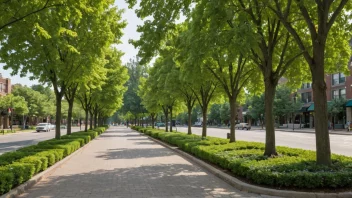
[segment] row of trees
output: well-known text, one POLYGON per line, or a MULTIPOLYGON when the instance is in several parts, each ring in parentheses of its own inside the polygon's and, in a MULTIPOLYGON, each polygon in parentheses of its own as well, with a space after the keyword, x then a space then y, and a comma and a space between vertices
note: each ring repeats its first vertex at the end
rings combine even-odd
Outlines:
MULTIPOLYGON (((13 74, 25 75, 29 73, 32 79, 37 79, 52 86, 55 95, 56 115, 56 138, 60 139, 60 124, 62 116, 62 100, 64 96, 68 103, 68 120, 72 119, 72 112, 75 100, 79 100, 86 115, 86 123, 88 123, 88 113, 95 124, 102 124, 103 119, 113 114, 122 103, 122 95, 125 90, 124 84, 128 78, 126 68, 122 66, 120 59, 123 54, 111 46, 121 43, 122 30, 126 24, 121 17, 121 11, 114 5, 114 1, 108 0, 88 0, 78 1, 47 0, 45 1, 8 1, 4 3, 5 15, 0 18, 0 61, 5 63, 4 69, 12 68, 13 74)), ((71 134, 71 122, 68 122, 68 134, 71 134)), ((90 127, 92 128, 92 121, 90 127)))
MULTIPOLYGON (((328 127, 327 100, 326 93, 325 74, 337 71, 347 72, 347 63, 351 53, 347 41, 350 24, 349 18, 352 5, 346 0, 336 0, 302 1, 296 0, 282 1, 278 0, 270 1, 255 0, 251 1, 238 0, 234 1, 200 0, 195 1, 183 0, 178 1, 166 0, 141 0, 139 5, 140 9, 136 10, 138 16, 142 18, 153 17, 137 29, 142 33, 139 40, 133 41, 134 45, 140 49, 139 53, 142 63, 148 63, 153 57, 158 56, 151 70, 142 91, 144 105, 150 113, 154 112, 154 106, 160 105, 167 118, 167 113, 172 113, 176 101, 183 100, 190 111, 196 100, 201 107, 203 114, 203 122, 206 122, 206 114, 209 104, 216 98, 212 97, 219 91, 229 101, 231 112, 231 120, 230 141, 235 142, 235 128, 236 108, 243 101, 244 89, 253 95, 264 90, 266 130, 265 155, 269 156, 277 155, 276 149, 273 106, 275 97, 275 90, 281 77, 286 77, 291 85, 298 86, 304 81, 312 81, 315 107, 315 119, 317 163, 324 165, 331 165, 331 154, 328 127), (185 22, 177 24, 178 20, 182 14, 186 18, 185 22)), ((127 2, 133 7, 138 1, 131 0, 127 2)), ((203 125, 203 136, 206 136, 206 129, 203 125)))
MULTIPOLYGON (((17 116, 18 119, 23 121, 22 125, 33 125, 38 122, 42 122, 42 120, 47 120, 44 122, 48 122, 48 118, 52 123, 52 119, 56 121, 55 114, 55 108, 56 104, 54 92, 47 86, 39 85, 35 85, 28 87, 17 84, 13 86, 12 93, 0 98, 0 108, 3 116, 7 115, 10 107, 12 109, 11 116, 17 116), (29 123, 25 123, 28 119, 29 123), (36 118, 36 120, 33 119, 36 118)), ((74 118, 82 118, 83 114, 80 112, 84 112, 80 104, 77 102, 72 111, 74 118)), ((62 104, 62 118, 67 119, 68 117, 68 102, 65 100, 63 100, 62 104)))

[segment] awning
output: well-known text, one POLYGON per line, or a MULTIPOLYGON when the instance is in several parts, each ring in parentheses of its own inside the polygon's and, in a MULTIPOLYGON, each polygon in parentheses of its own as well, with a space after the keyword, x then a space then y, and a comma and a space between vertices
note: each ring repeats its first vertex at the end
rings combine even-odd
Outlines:
MULTIPOLYGON (((309 111, 314 111, 314 103, 310 104, 312 105, 306 110, 309 111)), ((333 103, 330 101, 328 101, 327 104, 329 106, 333 103)))
POLYGON ((297 111, 299 112, 307 112, 309 107, 313 104, 311 103, 305 103, 306 104, 303 104, 300 110, 297 111))
POLYGON ((346 107, 352 107, 352 100, 349 100, 348 102, 347 100, 346 107))
POLYGON ((307 110, 308 111, 314 111, 314 103, 312 104, 311 105, 307 110))

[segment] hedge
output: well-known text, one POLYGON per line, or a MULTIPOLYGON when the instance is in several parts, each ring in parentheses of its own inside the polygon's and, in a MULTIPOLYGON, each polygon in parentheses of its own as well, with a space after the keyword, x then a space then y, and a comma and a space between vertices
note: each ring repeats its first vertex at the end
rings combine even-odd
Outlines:
POLYGON ((294 189, 298 188, 303 189, 349 188, 352 187, 352 158, 340 155, 332 154, 332 166, 320 166, 316 164, 316 152, 307 150, 278 146, 277 147, 278 156, 267 157, 263 155, 265 146, 264 143, 239 141, 232 143, 225 139, 212 137, 207 137, 204 139, 197 135, 188 135, 184 133, 176 132, 166 132, 162 130, 137 127, 131 127, 131 128, 163 141, 170 144, 178 146, 179 148, 204 160, 210 162, 230 171, 235 175, 248 180, 253 183, 278 188, 294 189))
POLYGON ((75 151, 105 131, 108 126, 100 127, 88 132, 76 132, 69 135, 61 136, 61 140, 54 139, 43 141, 35 145, 24 147, 15 151, 5 153, 0 156, 0 195, 4 194, 13 188, 27 181, 36 174, 47 169, 49 167, 75 151))

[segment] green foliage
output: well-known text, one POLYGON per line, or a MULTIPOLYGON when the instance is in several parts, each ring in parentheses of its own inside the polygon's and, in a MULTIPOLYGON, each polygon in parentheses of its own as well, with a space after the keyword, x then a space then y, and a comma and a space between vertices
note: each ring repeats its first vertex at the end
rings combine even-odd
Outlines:
POLYGON ((276 116, 283 116, 289 114, 296 113, 302 106, 301 100, 299 96, 291 89, 288 86, 284 85, 280 85, 276 88, 276 92, 274 102, 274 112, 276 116))
POLYGON ((250 98, 248 102, 249 106, 248 113, 253 119, 257 119, 262 120, 265 113, 265 111, 264 106, 265 108, 264 101, 264 95, 258 95, 260 96, 255 95, 250 98))
POLYGON ((36 174, 46 169, 78 149, 85 144, 96 137, 104 131, 109 126, 105 126, 95 129, 100 132, 93 131, 87 132, 78 132, 63 136, 61 140, 54 139, 43 141, 35 145, 25 147, 12 152, 8 152, 0 155, 0 195, 25 182, 32 178, 36 174))
POLYGON ((15 111, 14 113, 21 115, 23 114, 27 114, 28 112, 28 110, 27 103, 24 97, 20 96, 14 96, 13 94, 9 94, 5 96, 0 96, 0 109, 6 109, 12 107, 15 111))
POLYGON ((144 128, 142 127, 131 127, 134 129, 173 145, 177 146, 183 150, 192 154, 204 160, 212 163, 229 170, 236 175, 240 177, 245 178, 257 184, 274 187, 314 189, 335 188, 343 188, 352 186, 352 181, 350 178, 352 175, 352 170, 350 169, 352 162, 352 158, 340 155, 333 155, 333 162, 332 166, 326 166, 316 165, 315 159, 316 155, 314 151, 277 146, 278 156, 267 157, 263 155, 265 147, 263 143, 239 141, 230 144, 226 139, 210 137, 203 139, 197 135, 188 135, 184 133, 170 132, 166 132, 162 130, 144 128))
MULTIPOLYGON (((50 102, 50 98, 46 95, 40 92, 28 87, 19 85, 15 85, 13 89, 12 88, 12 93, 16 96, 20 96, 24 98, 27 104, 28 110, 28 115, 31 116, 42 116, 53 115, 54 103, 52 99, 50 102)), ((47 91, 50 92, 47 94, 53 94, 51 90, 47 91)), ((44 86, 43 89, 45 89, 44 86)))

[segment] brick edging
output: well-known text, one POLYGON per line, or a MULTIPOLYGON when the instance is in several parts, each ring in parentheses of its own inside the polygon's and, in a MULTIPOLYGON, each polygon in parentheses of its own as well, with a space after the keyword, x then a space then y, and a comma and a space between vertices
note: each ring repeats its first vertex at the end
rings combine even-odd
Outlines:
POLYGON ((100 135, 95 138, 77 150, 56 163, 45 170, 39 173, 34 176, 29 180, 18 186, 10 190, 10 191, 5 194, 1 195, 0 198, 14 198, 18 196, 26 191, 36 184, 41 180, 46 177, 50 175, 58 168, 59 168, 67 161, 72 157, 76 155, 81 152, 84 148, 99 137, 100 135))
POLYGON ((147 137, 153 141, 177 153, 181 156, 195 163, 226 182, 233 186, 237 189, 243 191, 259 194, 273 196, 286 197, 290 197, 321 198, 325 197, 334 198, 352 198, 352 192, 330 193, 308 192, 304 192, 285 190, 280 190, 262 187, 246 183, 226 173, 219 169, 214 167, 203 161, 181 150, 175 146, 171 146, 168 144, 145 134, 139 133, 147 137))

